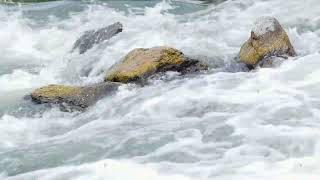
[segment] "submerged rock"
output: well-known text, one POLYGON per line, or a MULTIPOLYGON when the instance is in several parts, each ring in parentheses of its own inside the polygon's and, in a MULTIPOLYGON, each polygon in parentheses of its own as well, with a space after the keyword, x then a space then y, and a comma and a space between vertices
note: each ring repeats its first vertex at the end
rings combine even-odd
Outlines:
POLYGON ((43 103, 53 104, 57 104, 61 105, 62 109, 67 109, 65 108, 70 107, 73 109, 83 109, 93 104, 98 100, 104 96, 109 94, 118 88, 119 84, 111 82, 105 82, 87 86, 81 87, 77 87, 61 85, 50 85, 36 89, 31 93, 31 97, 34 102, 42 104, 43 103))
POLYGON ((278 21, 278 20, 272 17, 261 17, 257 19, 251 32, 251 36, 242 46, 240 50, 240 60, 244 63, 250 67, 254 67, 262 60, 269 57, 274 56, 294 56, 295 52, 287 34, 282 27, 278 21))
POLYGON ((248 72, 249 70, 249 69, 246 64, 245 64, 241 62, 234 62, 230 63, 226 64, 226 65, 222 70, 222 71, 227 72, 233 73, 240 72, 248 72))
POLYGON ((110 70, 105 79, 105 81, 109 81, 127 83, 129 82, 145 80, 147 78, 159 72, 174 71, 180 72, 184 74, 186 73, 198 71, 207 69, 209 67, 206 65, 201 63, 197 60, 192 59, 188 58, 180 51, 171 47, 159 46, 160 47, 146 48, 138 48, 133 50, 126 55, 121 63, 113 66, 110 70))
POLYGON ((266 68, 278 67, 286 60, 288 59, 285 57, 270 56, 272 57, 268 57, 261 60, 258 64, 259 67, 266 68))
POLYGON ((113 24, 103 28, 97 30, 93 30, 87 31, 74 43, 73 47, 72 52, 76 49, 79 48, 79 53, 82 54, 93 47, 93 45, 94 45, 109 39, 121 32, 122 32, 123 28, 123 25, 119 22, 113 24))

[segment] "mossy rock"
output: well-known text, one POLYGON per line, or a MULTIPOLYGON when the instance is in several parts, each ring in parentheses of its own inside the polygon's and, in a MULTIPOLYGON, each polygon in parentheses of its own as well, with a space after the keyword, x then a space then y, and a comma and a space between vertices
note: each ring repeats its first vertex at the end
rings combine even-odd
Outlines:
POLYGON ((41 96, 49 98, 56 97, 58 96, 61 97, 75 96, 80 95, 81 91, 81 89, 80 87, 76 87, 61 85, 50 85, 43 87, 39 88, 32 92, 32 96, 41 96))
POLYGON ((295 51, 291 43, 287 34, 278 21, 278 20, 272 17, 261 17, 256 20, 253 30, 252 29, 250 38, 243 44, 240 50, 240 61, 241 61, 249 66, 255 67, 262 59, 267 58, 273 56, 295 56, 295 51))
POLYGON ((102 97, 109 94, 118 88, 119 84, 110 82, 105 82, 87 86, 79 87, 60 85, 50 85, 39 88, 35 90, 31 93, 31 97, 34 102, 42 104, 44 103, 51 104, 57 104, 61 105, 62 109, 64 110, 70 107, 72 109, 83 109, 93 104, 102 97))
POLYGON ((122 62, 113 66, 109 71, 106 76, 105 81, 119 82, 125 83, 143 80, 159 72, 174 71, 185 73, 208 69, 207 65, 201 63, 197 60, 192 59, 188 58, 180 51, 171 47, 159 46, 160 47, 146 48, 139 48, 135 49, 130 52, 124 57, 122 62))

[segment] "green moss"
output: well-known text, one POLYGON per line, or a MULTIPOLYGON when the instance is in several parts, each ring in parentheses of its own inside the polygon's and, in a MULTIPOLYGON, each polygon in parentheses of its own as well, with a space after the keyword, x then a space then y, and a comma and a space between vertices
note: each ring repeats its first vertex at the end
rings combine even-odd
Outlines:
POLYGON ((171 48, 166 48, 163 50, 163 54, 160 60, 161 61, 156 62, 156 66, 157 68, 161 68, 168 65, 177 65, 182 64, 184 60, 183 59, 183 53, 175 49, 171 48))
POLYGON ((32 96, 37 97, 41 96, 44 97, 59 97, 74 96, 78 95, 81 93, 81 89, 79 87, 75 87, 60 85, 51 85, 43 87, 42 87, 35 90, 32 94, 32 96))
POLYGON ((120 68, 116 70, 111 72, 109 76, 108 75, 106 79, 107 81, 122 82, 126 83, 137 79, 138 79, 142 76, 147 72, 149 72, 155 70, 156 68, 155 64, 151 62, 147 63, 144 63, 140 65, 135 69, 130 70, 126 70, 120 69, 120 68))

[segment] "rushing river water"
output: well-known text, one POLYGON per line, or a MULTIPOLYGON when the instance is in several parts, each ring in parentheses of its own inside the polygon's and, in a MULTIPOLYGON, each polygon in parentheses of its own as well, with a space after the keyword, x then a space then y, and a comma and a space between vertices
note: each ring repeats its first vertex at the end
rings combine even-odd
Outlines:
POLYGON ((0 179, 17 180, 74 180, 78 179, 135 180, 275 180, 320 180, 320 0, 235 0, 207 2, 179 0, 181 1, 60 1, 32 4, 0 4, 0 179), (213 65, 210 72, 182 77, 170 72, 161 80, 153 80, 150 85, 143 87, 124 85, 113 95, 102 99, 84 112, 63 113, 56 107, 50 108, 32 103, 23 97, 37 87, 54 83, 76 85, 85 85, 102 81, 107 70, 133 48, 167 45, 181 50, 191 56, 205 57, 208 63, 213 65), (280 66, 275 68, 266 68, 251 72, 228 73, 219 71, 219 67, 232 62, 237 55, 242 44, 249 36, 254 20, 263 15, 275 16, 285 28, 299 56, 291 58, 280 66), (124 24, 124 31, 107 42, 96 46, 84 54, 70 53, 73 44, 84 31, 103 27, 118 21, 124 24))

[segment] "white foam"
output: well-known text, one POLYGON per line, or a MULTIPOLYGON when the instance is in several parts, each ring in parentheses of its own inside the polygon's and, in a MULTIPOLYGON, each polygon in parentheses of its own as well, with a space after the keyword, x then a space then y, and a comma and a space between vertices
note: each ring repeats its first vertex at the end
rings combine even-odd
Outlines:
POLYGON ((58 108, 53 108, 53 109, 43 114, 42 117, 37 117, 35 114, 35 117, 20 117, 18 118, 12 115, 4 114, 0 119, 0 137, 2 141, 0 143, 0 150, 3 149, 14 148, 35 143, 38 143, 49 138, 55 133, 50 131, 52 129, 58 129, 63 130, 64 127, 68 129, 77 122, 77 119, 73 119, 73 114, 69 114, 61 112, 58 108))
MULTIPOLYGON (((302 4, 300 0, 284 0, 245 0, 241 1, 227 1, 221 4, 210 6, 203 11, 186 15, 175 15, 169 12, 175 7, 169 2, 162 2, 154 7, 140 8, 138 12, 133 8, 127 14, 103 5, 91 5, 80 13, 70 14, 70 18, 49 19, 46 24, 34 29, 27 24, 37 20, 28 19, 19 14, 0 9, 0 69, 11 65, 30 65, 35 68, 30 70, 27 66, 16 66, 0 76, 0 102, 5 112, 0 118, 0 149, 4 149, 0 154, 0 179, 144 179, 215 179, 219 180, 300 178, 305 179, 317 178, 319 171, 318 159, 320 143, 319 106, 319 54, 320 44, 319 23, 318 0, 308 0, 302 4), (20 104, 22 96, 34 88, 51 83, 84 84, 101 81, 107 69, 133 48, 167 45, 183 50, 186 54, 209 56, 212 62, 216 56, 227 62, 232 60, 247 37, 258 11, 261 16, 269 15, 279 18, 286 29, 291 40, 299 55, 274 69, 261 69, 256 72, 244 73, 210 73, 191 78, 179 78, 169 81, 156 81, 145 87, 129 86, 122 86, 116 94, 103 99, 80 115, 62 113, 57 109, 47 110, 42 114, 32 116, 17 114, 6 106, 10 103, 20 104), (69 54, 73 42, 86 30, 98 28, 120 20, 124 25, 124 31, 103 46, 95 47, 83 55, 69 54), (107 158, 125 158, 129 161, 106 160, 91 162, 107 158), (13 174, 19 172, 17 176, 9 177, 3 174, 13 174)), ((270 24, 260 26, 257 31, 262 34, 270 24)))
POLYGON ((145 165, 138 164, 128 161, 103 160, 93 163, 85 164, 77 166, 66 166, 57 168, 42 170, 18 176, 8 178, 8 180, 30 180, 39 179, 48 180, 65 179, 65 177, 70 177, 67 179, 74 180, 85 180, 89 179, 96 180, 102 179, 123 180, 161 180, 165 179, 184 180, 191 180, 191 179, 181 175, 170 175, 160 174, 155 170, 149 166, 145 165))

